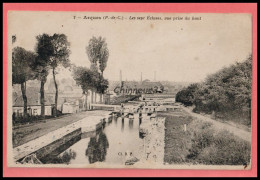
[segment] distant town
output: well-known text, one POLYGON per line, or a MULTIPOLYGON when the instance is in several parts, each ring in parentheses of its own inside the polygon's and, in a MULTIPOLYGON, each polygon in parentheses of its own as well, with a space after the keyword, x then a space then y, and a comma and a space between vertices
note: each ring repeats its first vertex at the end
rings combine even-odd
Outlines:
MULTIPOLYGON (((154 89, 158 88, 157 90, 161 93, 160 89, 163 89, 163 94, 168 95, 176 95, 177 92, 189 84, 189 83, 174 82, 164 81, 151 81, 147 79, 140 81, 109 81, 108 89, 100 101, 100 94, 97 94, 92 98, 92 93, 89 93, 87 100, 89 102, 86 107, 83 107, 84 97, 83 92, 80 86, 76 84, 76 80, 64 78, 56 81, 59 86, 59 93, 58 104, 57 108, 60 113, 64 114, 73 113, 77 113, 84 110, 91 110, 91 105, 90 103, 93 98, 93 104, 100 103, 109 104, 113 104, 115 97, 119 95, 130 95, 135 96, 142 93, 142 91, 136 91, 139 90, 148 89, 145 93, 149 94, 154 93, 154 89)), ((40 85, 39 80, 27 81, 28 104, 28 112, 30 116, 37 116, 41 115, 40 92, 40 85)), ((53 83, 53 79, 46 82, 45 89, 45 115, 49 116, 53 116, 53 108, 55 100, 55 89, 53 83)), ((15 114, 15 116, 23 116, 23 102, 21 90, 19 85, 13 85, 13 98, 12 96, 13 104, 13 111, 15 114)))

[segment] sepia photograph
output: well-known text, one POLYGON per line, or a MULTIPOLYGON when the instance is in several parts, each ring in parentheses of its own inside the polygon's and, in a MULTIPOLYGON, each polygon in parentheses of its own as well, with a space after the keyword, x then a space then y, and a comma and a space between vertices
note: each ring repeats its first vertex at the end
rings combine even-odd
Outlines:
POLYGON ((99 12, 47 11, 9 11, 7 15, 8 64, 7 129, 7 163, 9 167, 97 168, 166 169, 240 170, 251 170, 252 164, 252 15, 245 13, 171 13, 99 12))

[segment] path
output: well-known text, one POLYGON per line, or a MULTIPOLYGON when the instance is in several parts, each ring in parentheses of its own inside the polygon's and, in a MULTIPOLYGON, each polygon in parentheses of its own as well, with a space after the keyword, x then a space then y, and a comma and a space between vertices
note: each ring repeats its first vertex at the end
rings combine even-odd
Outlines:
POLYGON ((101 119, 108 118, 110 112, 102 111, 88 111, 90 112, 83 113, 81 114, 86 116, 80 120, 57 129, 53 131, 50 131, 46 134, 32 140, 17 147, 13 149, 14 160, 16 161, 25 156, 30 154, 48 145, 57 140, 74 131, 80 128, 81 128, 81 132, 82 131, 88 132, 95 131, 98 124, 102 124, 102 123, 101 119))
POLYGON ((95 115, 99 115, 100 111, 85 111, 79 113, 73 114, 69 116, 63 117, 56 119, 46 119, 46 121, 43 121, 22 126, 23 127, 15 128, 13 130, 13 147, 16 147, 35 139, 44 135, 50 132, 78 121, 84 118, 85 117, 95 115))
POLYGON ((208 117, 203 116, 203 115, 192 112, 192 110, 186 107, 182 106, 182 110, 183 109, 187 112, 194 117, 198 118, 197 119, 213 123, 213 125, 217 128, 221 130, 227 130, 237 136, 246 141, 251 142, 252 136, 251 137, 252 132, 249 132, 240 128, 235 127, 226 123, 223 123, 215 120, 208 117))

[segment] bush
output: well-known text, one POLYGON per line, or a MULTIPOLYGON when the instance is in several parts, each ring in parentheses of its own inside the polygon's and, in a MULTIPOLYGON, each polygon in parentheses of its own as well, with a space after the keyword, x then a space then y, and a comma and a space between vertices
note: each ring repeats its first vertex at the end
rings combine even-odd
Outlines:
MULTIPOLYGON (((18 125, 26 124, 36 122, 47 119, 50 119, 54 117, 55 116, 47 116, 43 117, 39 115, 34 115, 36 116, 29 116, 26 118, 22 116, 18 117, 20 116, 14 118, 12 121, 13 125, 13 126, 18 125)), ((57 116, 60 116, 65 115, 63 114, 59 111, 57 111, 57 116)))
POLYGON ((226 165, 242 165, 249 164, 251 155, 251 150, 250 143, 243 140, 241 140, 237 138, 232 134, 226 131, 222 131, 217 134, 214 138, 215 139, 211 145, 203 150, 199 156, 198 161, 205 164, 226 165))
POLYGON ((186 88, 180 91, 176 95, 176 102, 180 102, 187 106, 195 106, 193 110, 194 112, 212 114, 213 111, 217 118, 221 118, 228 121, 233 121, 237 123, 249 126, 251 125, 251 116, 252 76, 252 57, 251 55, 243 62, 234 64, 229 67, 226 67, 215 73, 208 76, 204 82, 196 84, 192 84, 186 88))
POLYGON ((217 165, 242 165, 249 164, 251 155, 251 148, 250 143, 238 138, 231 133, 225 130, 218 132, 213 131, 211 123, 204 123, 200 121, 194 121, 189 125, 191 126, 190 130, 192 139, 192 145, 187 156, 187 161, 195 164, 200 163, 198 164, 217 165))
POLYGON ((194 94, 197 90, 198 86, 197 84, 191 84, 191 85, 184 89, 180 91, 176 94, 176 102, 180 102, 184 104, 186 106, 192 106, 194 103, 194 98, 195 98, 194 94))

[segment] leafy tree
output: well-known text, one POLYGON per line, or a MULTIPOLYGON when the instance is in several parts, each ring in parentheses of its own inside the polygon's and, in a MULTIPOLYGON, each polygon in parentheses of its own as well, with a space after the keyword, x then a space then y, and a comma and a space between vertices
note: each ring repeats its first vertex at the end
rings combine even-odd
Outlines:
POLYGON ((89 90, 93 88, 93 84, 95 84, 91 81, 93 81, 92 75, 92 71, 88 68, 84 67, 74 67, 73 72, 73 77, 77 84, 77 85, 81 86, 83 93, 84 94, 86 94, 88 91, 89 90))
POLYGON ((236 63, 228 67, 226 67, 213 74, 209 75, 204 82, 198 84, 196 89, 194 89, 190 86, 180 91, 176 95, 176 101, 181 102, 186 105, 195 105, 194 111, 208 113, 220 118, 230 120, 234 120, 240 123, 247 125, 251 125, 251 114, 252 80, 252 55, 250 55, 244 62, 236 63))
POLYGON ((67 36, 63 34, 54 34, 51 38, 51 47, 53 48, 53 52, 50 58, 50 66, 52 70, 53 78, 56 91, 55 96, 55 105, 54 116, 58 115, 57 114, 57 110, 58 94, 58 85, 56 81, 56 73, 57 75, 56 68, 60 65, 61 65, 66 68, 70 66, 70 62, 69 57, 70 52, 69 48, 70 44, 67 39, 67 36))
POLYGON ((180 91, 176 94, 176 102, 180 102, 187 106, 189 106, 193 105, 194 99, 194 94, 198 88, 198 84, 191 84, 191 85, 184 89, 180 91))
POLYGON ((108 58, 109 56, 109 52, 107 46, 107 42, 106 44, 105 38, 100 37, 96 38, 97 37, 92 37, 89 42, 89 44, 86 49, 87 53, 88 56, 92 66, 98 65, 97 64, 98 62, 99 66, 99 69, 103 77, 103 73, 107 65, 108 58))
POLYGON ((31 80, 35 78, 34 73, 31 68, 31 64, 34 60, 36 57, 35 53, 28 51, 21 47, 15 47, 12 51, 12 84, 20 84, 21 86, 22 97, 24 102, 24 117, 26 117, 28 116, 27 109, 27 105, 26 86, 26 81, 31 80))
POLYGON ((104 94, 108 87, 109 83, 107 79, 104 79, 102 75, 101 74, 99 78, 100 78, 97 89, 97 91, 102 94, 104 94))
POLYGON ((91 101, 93 104, 93 92, 96 91, 97 91, 97 87, 99 82, 99 76, 98 72, 97 72, 85 67, 76 67, 76 65, 73 69, 73 77, 77 84, 81 86, 83 93, 83 94, 87 94, 89 89, 90 91, 91 89, 92 95, 91 101))
MULTIPOLYGON (((102 93, 103 92, 104 92, 105 87, 105 83, 106 83, 103 77, 103 73, 107 65, 107 63, 109 55, 109 51, 107 47, 107 43, 106 42, 104 37, 103 39, 100 35, 100 37, 92 37, 89 42, 89 44, 86 48, 87 54, 91 63, 91 70, 96 71, 96 72, 100 71, 101 75, 99 78, 98 92, 102 93)), ((100 95, 100 102, 102 97, 100 95)))
POLYGON ((33 70, 36 72, 36 78, 41 82, 40 89, 40 94, 41 112, 41 116, 45 116, 45 103, 44 90, 44 86, 47 80, 47 77, 49 73, 50 66, 50 57, 53 55, 54 51, 51 40, 52 40, 52 37, 47 34, 41 34, 43 35, 39 35, 36 37, 37 41, 36 47, 35 47, 37 55, 38 55, 32 65, 33 70))

